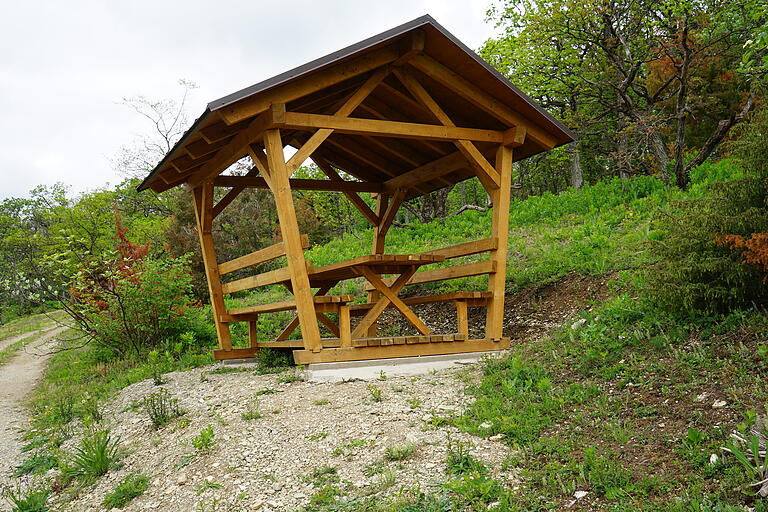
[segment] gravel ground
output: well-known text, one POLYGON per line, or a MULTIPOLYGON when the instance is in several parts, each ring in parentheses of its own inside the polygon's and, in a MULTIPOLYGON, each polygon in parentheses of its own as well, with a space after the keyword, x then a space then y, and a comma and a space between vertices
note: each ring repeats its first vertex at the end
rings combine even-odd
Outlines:
MULTIPOLYGON (((154 510, 172 511, 227 510, 293 511, 304 506, 316 489, 306 477, 319 467, 335 466, 347 494, 396 493, 403 487, 426 489, 432 484, 444 480, 446 445, 449 439, 470 443, 474 455, 488 464, 494 477, 512 483, 514 475, 500 471, 508 450, 500 441, 473 437, 449 427, 431 428, 429 421, 433 415, 444 415, 460 410, 469 398, 463 394, 467 379, 475 375, 475 366, 464 366, 417 377, 396 377, 368 382, 356 381, 336 384, 280 381, 294 373, 260 376, 248 373, 210 374, 211 368, 168 374, 164 388, 177 398, 186 415, 156 431, 144 411, 131 406, 159 388, 147 380, 124 389, 105 409, 105 422, 127 451, 121 470, 111 472, 70 503, 57 505, 63 511, 103 511, 102 499, 130 472, 141 471, 150 477, 150 489, 122 510, 131 511, 154 510), (417 449, 409 459, 394 463, 385 461, 386 446, 415 442, 417 449), (208 451, 197 451, 190 441, 210 424, 215 432, 216 445, 208 451), (389 468, 396 476, 394 485, 382 491, 383 474, 370 475, 376 466, 389 468), (263 417, 247 420, 241 415, 248 410, 258 410, 263 417), (374 402, 369 385, 381 389, 381 402, 374 402)), ((70 451, 77 442, 74 438, 63 446, 70 451)))

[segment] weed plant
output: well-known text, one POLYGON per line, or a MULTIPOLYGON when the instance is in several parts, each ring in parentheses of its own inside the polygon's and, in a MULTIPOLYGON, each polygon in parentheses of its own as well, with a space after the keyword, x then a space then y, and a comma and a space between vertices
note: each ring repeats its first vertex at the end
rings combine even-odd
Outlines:
POLYGON ((51 493, 50 487, 39 482, 32 482, 28 481, 19 483, 13 486, 9 486, 0 490, 0 494, 12 507, 11 512, 48 512, 50 508, 47 503, 51 493))
POLYGON ((202 429, 196 437, 192 439, 192 444, 194 448, 198 451, 207 451, 211 449, 216 443, 215 438, 215 434, 212 426, 208 425, 206 428, 202 429))
POLYGON ((185 412, 179 407, 178 399, 173 397, 167 390, 163 389, 149 394, 142 402, 142 406, 156 429, 158 429, 162 427, 172 420, 185 414, 185 412))
POLYGON ((418 446, 414 443, 409 441, 401 444, 388 445, 385 449, 385 459, 389 461, 402 461, 412 457, 415 453, 418 446))
POLYGON ((67 471, 69 475, 79 479, 84 483, 90 483, 108 472, 111 468, 115 467, 120 457, 119 450, 119 438, 112 438, 108 430, 101 430, 83 438, 79 447, 75 449, 70 466, 67 471))
POLYGON ((148 488, 148 477, 140 473, 131 473, 122 480, 116 487, 114 491, 105 495, 103 502, 104 506, 108 509, 117 508, 123 508, 135 498, 143 494, 148 488))

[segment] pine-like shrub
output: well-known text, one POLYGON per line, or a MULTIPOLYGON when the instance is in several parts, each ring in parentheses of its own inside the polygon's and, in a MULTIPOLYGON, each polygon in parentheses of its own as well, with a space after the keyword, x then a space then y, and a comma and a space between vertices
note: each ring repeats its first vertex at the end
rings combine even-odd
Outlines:
POLYGON ((733 244, 768 230, 768 149, 762 137, 768 130, 768 109, 756 113, 751 124, 741 127, 741 136, 732 146, 734 155, 744 171, 744 177, 708 185, 708 196, 672 202, 668 209, 661 211, 656 220, 662 235, 650 248, 659 261, 648 274, 648 294, 669 310, 686 311, 725 312, 735 308, 742 308, 768 304, 768 287, 764 282, 764 273, 761 267, 745 261, 741 251, 732 249, 733 244))

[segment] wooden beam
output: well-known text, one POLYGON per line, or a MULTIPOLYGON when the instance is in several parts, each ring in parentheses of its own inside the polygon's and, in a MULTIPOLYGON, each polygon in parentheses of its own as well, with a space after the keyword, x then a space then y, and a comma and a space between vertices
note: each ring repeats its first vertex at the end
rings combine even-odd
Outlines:
MULTIPOLYGON (((241 185, 237 185, 232 188, 225 196, 220 199, 214 207, 212 213, 214 219, 247 187, 241 185)), ((254 177, 259 173, 258 169, 254 165, 244 177, 254 177)))
POLYGON ((477 86, 427 55, 421 54, 410 59, 409 64, 455 92, 476 106, 509 126, 518 126, 525 127, 529 135, 539 144, 548 149, 554 147, 558 140, 541 128, 531 125, 527 119, 520 114, 477 86))
POLYGON ((397 48, 389 46, 366 53, 359 57, 351 59, 344 63, 312 73, 300 79, 289 82, 283 86, 262 92, 254 97, 243 100, 227 106, 220 110, 221 116, 226 123, 231 124, 260 114, 266 110, 270 104, 278 102, 287 103, 316 91, 321 90, 388 64, 396 60, 401 56, 401 51, 397 48))
POLYGON ((235 292, 274 284, 290 280, 291 274, 289 268, 281 268, 251 276, 230 282, 222 285, 223 293, 227 294, 235 292))
POLYGON ((428 251, 419 254, 428 255, 444 256, 446 259, 450 259, 495 250, 498 248, 498 239, 494 237, 478 240, 451 246, 444 248, 428 251))
POLYGON ((275 122, 274 127, 298 129, 318 129, 325 128, 348 134, 359 135, 365 134, 392 137, 433 140, 468 140, 501 143, 504 138, 504 131, 457 127, 450 127, 425 124, 324 115, 306 113, 286 112, 284 122, 275 122))
MULTIPOLYGON (((380 192, 382 189, 382 185, 378 183, 347 181, 311 179, 290 179, 289 182, 293 190, 311 190, 345 192, 347 191, 354 192, 380 192)), ((267 182, 264 177, 246 176, 219 176, 213 180, 214 185, 218 187, 235 187, 258 188, 264 189, 269 187, 267 182)))
MULTIPOLYGON (((360 338, 365 332, 370 336, 375 335, 377 320, 384 310, 389 306, 391 299, 387 296, 381 297, 381 292, 376 290, 375 295, 375 304, 361 320, 352 333, 352 338, 360 338), (372 330, 375 334, 370 334, 372 330)), ((390 290, 392 294, 397 294, 408 282, 416 270, 415 266, 399 276, 391 283, 386 285, 390 290)))
POLYGON ((247 122, 242 122, 237 124, 229 125, 222 121, 218 121, 206 127, 201 129, 200 132, 201 138, 209 143, 213 143, 230 137, 237 134, 241 130, 247 127, 247 122))
POLYGON ((229 143, 229 139, 222 139, 213 143, 209 143, 202 139, 197 140, 184 146, 184 151, 193 158, 196 159, 215 152, 229 143))
POLYGON ((198 234, 213 313, 219 348, 226 351, 232 350, 231 334, 228 325, 219 320, 219 316, 226 311, 223 296, 221 281, 218 269, 216 254, 211 229, 212 217, 213 185, 208 182, 196 188, 192 192, 198 234))
POLYGON ((407 193, 407 189, 398 189, 392 198, 379 224, 379 236, 385 236, 394 221, 395 216, 407 193))
MULTIPOLYGON (((415 274, 407 284, 411 285, 473 276, 494 273, 496 270, 496 261, 490 260, 449 267, 426 271, 420 271, 415 274)), ((383 280, 388 285, 394 282, 391 277, 383 280)), ((372 286, 366 284, 366 290, 375 290, 372 286)))
MULTIPOLYGON (((470 163, 476 174, 487 190, 499 187, 499 177, 496 171, 470 140, 458 140, 453 143, 470 163)), ((439 122, 448 127, 456 127, 451 119, 432 97, 419 81, 405 70, 397 69, 395 73, 397 77, 410 93, 433 114, 439 122)))
POLYGON ((525 126, 516 126, 509 129, 504 132, 504 138, 503 145, 513 147, 517 147, 523 144, 526 137, 527 131, 525 126))
MULTIPOLYGON (((350 201, 372 225, 377 225, 379 222, 379 218, 368 205, 356 192, 350 191, 344 191, 345 195, 350 201)), ((316 158, 315 162, 318 166, 331 180, 338 181, 343 181, 340 175, 334 170, 332 166, 320 158, 316 158)))
MULTIPOLYGON (((260 264, 277 258, 285 255, 285 245, 283 241, 278 243, 224 263, 219 264, 219 272, 221 275, 229 273, 251 266, 260 264)), ((307 248, 310 246, 307 234, 301 234, 301 243, 303 248, 307 248)))
POLYGON ((250 144, 262 138, 265 131, 276 122, 283 120, 285 109, 285 104, 277 104, 249 123, 248 127, 236 135, 227 145, 216 152, 212 159, 204 165, 201 169, 188 179, 188 183, 194 187, 210 178, 219 174, 231 165, 248 154, 250 144))
POLYGON ((457 331, 461 334, 463 334, 468 337, 469 336, 468 317, 468 309, 467 302, 463 300, 458 300, 453 302, 457 313, 457 331))
MULTIPOLYGON (((349 116, 362 102, 381 82, 389 73, 389 66, 384 66, 372 74, 359 89, 354 92, 335 113, 336 116, 349 116)), ((289 174, 292 174, 334 131, 331 129, 320 129, 292 156, 286 164, 289 174)))
POLYGON ((318 353, 322 348, 314 303, 309 281, 300 235, 296 213, 291 190, 291 186, 283 152, 283 147, 279 130, 267 130, 264 135, 264 140, 270 177, 271 187, 274 198, 286 251, 286 255, 291 279, 292 291, 296 301, 299 320, 306 349, 318 353))
POLYGON ((495 272, 491 273, 488 280, 488 290, 493 294, 488 304, 486 315, 486 338, 491 339, 500 339, 503 335, 504 302, 506 287, 506 269, 509 228, 509 214, 513 153, 513 148, 501 145, 497 151, 496 162, 496 168, 501 178, 500 188, 491 192, 491 199, 493 203, 493 211, 491 237, 498 239, 498 248, 491 253, 491 260, 495 265, 495 272))
MULTIPOLYGON (((351 361, 390 358, 405 357, 491 351, 499 351, 508 349, 510 345, 509 338, 497 342, 486 340, 474 340, 447 342, 355 347, 351 348, 326 348, 320 354, 305 350, 297 350, 293 352, 295 364, 306 364, 327 362, 351 361)), ((216 352, 215 357, 225 357, 225 354, 216 352)))
POLYGON ((460 152, 457 151, 411 170, 405 173, 390 179, 383 183, 384 192, 389 194, 393 193, 400 188, 412 188, 450 173, 465 167, 467 163, 460 152))

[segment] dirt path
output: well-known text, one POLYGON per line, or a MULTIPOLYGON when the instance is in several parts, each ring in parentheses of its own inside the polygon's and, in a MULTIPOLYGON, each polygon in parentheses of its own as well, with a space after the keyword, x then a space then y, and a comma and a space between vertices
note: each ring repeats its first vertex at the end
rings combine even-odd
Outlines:
MULTIPOLYGON (((9 469, 13 468, 18 462, 20 455, 19 429, 27 422, 28 415, 24 408, 24 400, 27 394, 35 385, 45 369, 48 358, 46 353, 57 335, 63 331, 65 327, 59 327, 45 331, 39 338, 25 347, 12 359, 0 368, 0 480, 7 475, 9 469)), ((30 333, 19 335, 25 337, 30 333)))

